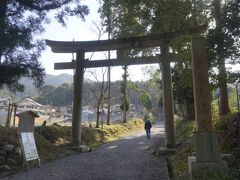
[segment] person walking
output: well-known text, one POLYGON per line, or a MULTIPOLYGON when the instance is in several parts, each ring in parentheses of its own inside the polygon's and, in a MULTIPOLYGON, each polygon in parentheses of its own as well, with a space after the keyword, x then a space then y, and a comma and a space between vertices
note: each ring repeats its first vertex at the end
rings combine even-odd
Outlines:
POLYGON ((148 141, 150 139, 151 131, 152 124, 149 119, 149 117, 145 122, 145 126, 146 134, 148 141))

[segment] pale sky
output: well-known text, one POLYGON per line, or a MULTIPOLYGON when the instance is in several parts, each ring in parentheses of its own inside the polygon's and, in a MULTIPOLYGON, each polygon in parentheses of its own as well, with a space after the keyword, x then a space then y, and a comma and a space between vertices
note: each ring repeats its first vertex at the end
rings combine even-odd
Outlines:
MULTIPOLYGON (((81 41, 96 40, 98 39, 97 35, 93 31, 94 27, 93 22, 99 22, 100 20, 98 12, 99 5, 97 0, 82 0, 82 2, 88 6, 90 10, 90 14, 86 18, 85 22, 79 19, 72 17, 69 18, 67 22, 67 27, 63 27, 58 23, 53 21, 51 24, 45 26, 46 32, 42 34, 41 38, 52 40, 65 41, 72 41, 73 39, 76 41, 81 41)), ((54 70, 54 62, 70 62, 72 59, 72 54, 53 53, 49 47, 47 46, 46 50, 42 53, 42 57, 40 59, 41 62, 46 71, 46 73, 56 75, 64 73, 73 74, 73 70, 54 70)), ((142 68, 146 67, 146 65, 136 65, 134 66, 129 66, 129 79, 134 81, 139 80, 145 80, 149 79, 147 78, 142 71, 142 68)), ((122 79, 123 70, 119 67, 113 67, 111 73, 111 77, 112 81, 118 80, 122 79)), ((226 65, 234 71, 240 69, 239 65, 232 66, 226 65)), ((89 73, 85 73, 85 77, 94 80, 94 79, 89 73)), ((95 54, 94 59, 101 59, 99 54, 95 54)), ((107 35, 102 39, 107 39, 107 35)))
MULTIPOLYGON (((67 27, 63 27, 58 23, 54 21, 50 24, 45 26, 46 32, 42 34, 41 38, 52 40, 65 41, 72 41, 73 39, 76 41, 81 41, 96 40, 98 39, 97 35, 93 31, 94 27, 93 22, 100 22, 99 14, 97 13, 99 6, 97 0, 83 0, 82 2, 88 6, 90 10, 90 14, 86 18, 85 22, 79 19, 72 17, 69 18, 67 22, 67 27)), ((42 57, 40 59, 41 62, 46 71, 46 73, 56 75, 64 73, 73 74, 73 70, 54 70, 54 62, 68 62, 72 60, 72 54, 55 53, 51 52, 51 49, 47 46, 46 50, 42 53, 42 57)), ((145 66, 139 65, 135 66, 129 66, 129 74, 130 74, 129 78, 134 81, 139 80, 146 80, 146 78, 141 70, 145 66)), ((112 81, 118 80, 122 79, 122 75, 123 71, 122 71, 121 67, 113 67, 111 72, 111 77, 112 81)), ((92 76, 85 72, 85 77, 94 80, 92 76)), ((99 55, 96 55, 92 58, 99 59, 99 55)), ((106 36, 103 38, 107 38, 107 34, 106 36)))

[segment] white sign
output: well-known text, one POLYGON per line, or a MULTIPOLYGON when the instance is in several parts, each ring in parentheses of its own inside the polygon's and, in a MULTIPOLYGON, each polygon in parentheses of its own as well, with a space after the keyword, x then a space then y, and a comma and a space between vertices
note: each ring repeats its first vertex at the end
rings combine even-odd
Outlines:
POLYGON ((39 159, 37 150, 33 134, 33 132, 22 132, 21 135, 22 142, 25 155, 26 161, 34 160, 35 159, 39 159))

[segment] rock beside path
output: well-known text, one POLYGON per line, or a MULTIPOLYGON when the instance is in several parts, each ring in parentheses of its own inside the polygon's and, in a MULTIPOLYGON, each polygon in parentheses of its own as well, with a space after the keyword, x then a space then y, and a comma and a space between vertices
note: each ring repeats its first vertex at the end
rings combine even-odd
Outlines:
POLYGON ((12 144, 8 142, 2 142, 0 146, 0 177, 3 176, 4 176, 10 172, 13 168, 14 170, 17 166, 21 166, 22 160, 22 156, 21 149, 19 146, 19 145, 12 144))

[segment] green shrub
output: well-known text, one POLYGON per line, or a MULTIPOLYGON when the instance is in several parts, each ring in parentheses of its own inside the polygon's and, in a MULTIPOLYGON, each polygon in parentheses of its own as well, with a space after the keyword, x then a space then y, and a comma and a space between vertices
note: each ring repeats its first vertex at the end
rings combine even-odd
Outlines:
POLYGON ((0 140, 0 146, 1 146, 6 142, 10 143, 11 144, 20 145, 19 140, 18 134, 17 133, 17 129, 15 128, 9 128, 1 126, 0 127, 0 135, 1 133, 0 140))
POLYGON ((50 141, 52 143, 57 143, 60 139, 64 139, 69 142, 70 140, 70 127, 68 126, 60 126, 56 124, 54 124, 50 126, 46 126, 36 127, 34 131, 40 134, 46 139, 50 141))
MULTIPOLYGON (((219 143, 223 151, 221 152, 229 153, 234 152, 233 155, 226 159, 229 167, 225 172, 210 172, 206 171, 204 175, 206 180, 234 180, 240 179, 240 137, 240 113, 236 113, 232 114, 229 114, 223 117, 214 119, 214 127, 217 133, 219 139, 219 143)), ((177 151, 175 155, 171 156, 172 163, 174 169, 175 179, 190 179, 190 176, 188 172, 187 159, 188 156, 191 155, 194 150, 194 132, 196 128, 196 121, 186 121, 178 119, 176 122, 176 133, 177 151)))
POLYGON ((229 114, 225 116, 221 117, 221 119, 220 120, 216 122, 215 126, 218 136, 221 148, 222 148, 223 152, 228 152, 226 153, 233 152, 239 154, 240 148, 240 113, 236 113, 232 114, 229 114))

